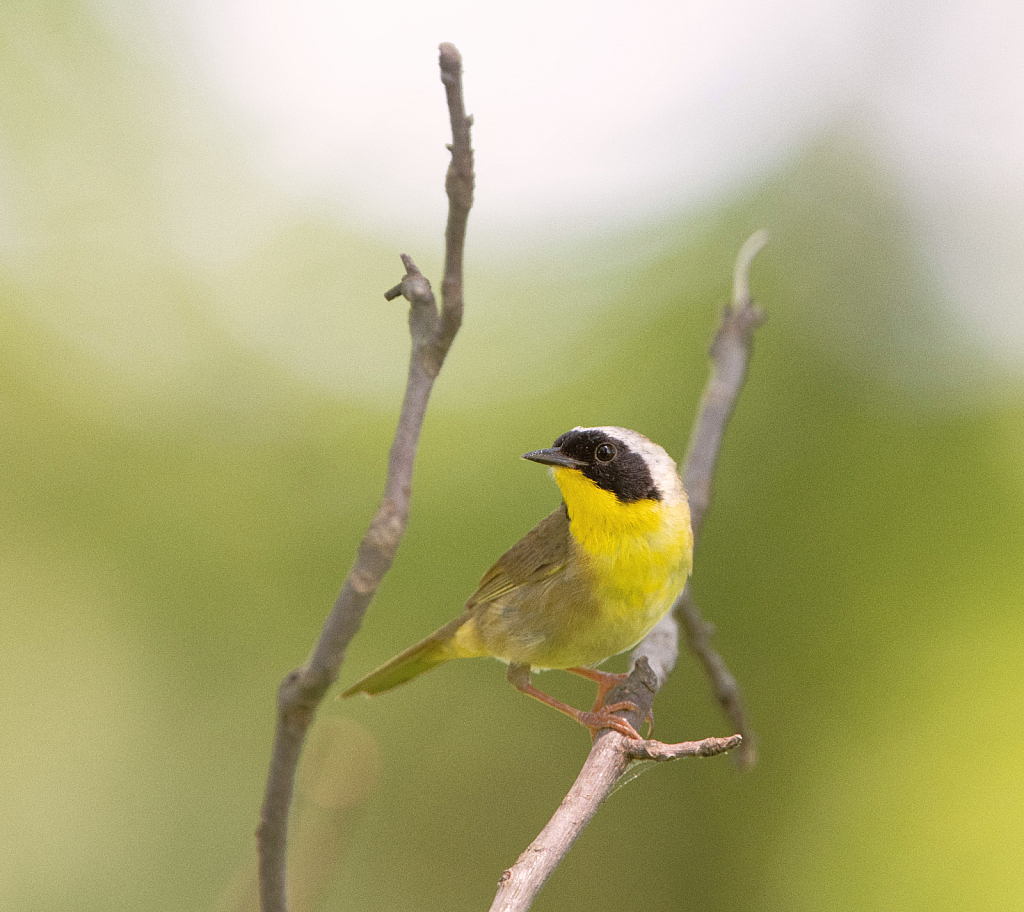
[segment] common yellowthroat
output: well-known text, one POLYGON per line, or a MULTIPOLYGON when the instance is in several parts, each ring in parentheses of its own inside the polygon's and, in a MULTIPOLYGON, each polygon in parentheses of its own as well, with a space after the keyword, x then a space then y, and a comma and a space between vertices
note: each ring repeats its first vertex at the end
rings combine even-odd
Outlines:
POLYGON ((675 463, 660 446, 635 431, 617 427, 578 427, 560 436, 551 447, 530 452, 522 458, 550 466, 564 503, 515 544, 488 570, 460 616, 351 686, 342 696, 382 693, 452 658, 491 656, 509 664, 508 679, 519 690, 572 717, 592 730, 613 728, 634 739, 640 737, 627 721, 611 713, 632 704, 603 705, 608 690, 625 676, 598 671, 594 666, 637 644, 670 609, 691 571, 693 542, 688 501, 675 463), (585 713, 542 692, 530 683, 533 669, 564 669, 597 682, 600 691, 593 710, 585 713))

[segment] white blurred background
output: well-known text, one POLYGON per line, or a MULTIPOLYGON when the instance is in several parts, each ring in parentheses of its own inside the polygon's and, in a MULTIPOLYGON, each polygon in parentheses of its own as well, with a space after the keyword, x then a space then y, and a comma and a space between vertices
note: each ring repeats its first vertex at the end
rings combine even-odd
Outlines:
POLYGON ((140 30, 190 80, 239 119, 254 166, 288 194, 334 200, 347 217, 357 214, 376 230, 437 232, 445 208, 437 175, 445 163, 443 99, 434 75, 437 43, 453 41, 465 56, 468 111, 475 113, 479 193, 471 231, 482 249, 539 245, 582 234, 605 234, 669 211, 691 210, 743 190, 815 138, 837 129, 854 129, 892 172, 942 289, 970 329, 1018 368, 1024 363, 1024 311, 1020 299, 1024 212, 1024 6, 1009 0, 881 3, 864 0, 792 0, 732 2, 523 2, 512 5, 457 2, 338 3, 327 0, 211 0, 150 4, 144 12, 120 2, 97 0, 111 25, 140 30))

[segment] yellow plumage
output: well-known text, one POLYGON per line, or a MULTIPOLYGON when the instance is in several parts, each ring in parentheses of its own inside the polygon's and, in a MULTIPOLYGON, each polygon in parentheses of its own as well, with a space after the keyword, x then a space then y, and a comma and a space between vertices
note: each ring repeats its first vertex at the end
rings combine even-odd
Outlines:
POLYGON ((687 500, 673 462, 662 449, 640 435, 622 428, 578 428, 560 437, 553 448, 526 454, 527 458, 550 465, 565 502, 504 554, 484 576, 462 615, 347 689, 343 695, 381 693, 453 657, 492 656, 510 664, 509 679, 521 689, 594 728, 612 727, 636 737, 630 725, 606 712, 583 713, 539 692, 529 682, 529 669, 569 669, 598 681, 606 693, 612 676, 587 670, 637 644, 671 607, 691 571, 692 535, 687 500))

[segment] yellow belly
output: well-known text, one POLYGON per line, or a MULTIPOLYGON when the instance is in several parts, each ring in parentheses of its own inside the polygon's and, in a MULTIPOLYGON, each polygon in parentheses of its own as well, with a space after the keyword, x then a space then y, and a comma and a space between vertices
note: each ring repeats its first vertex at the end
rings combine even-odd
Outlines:
POLYGON ((637 562, 627 557, 595 562, 591 569, 594 581, 594 599, 596 610, 590 623, 580 623, 573 629, 570 643, 552 643, 558 647, 550 657, 538 656, 532 664, 536 667, 563 667, 596 665, 608 658, 633 647, 668 613, 682 589, 689 574, 689 561, 682 564, 671 553, 652 564, 646 561, 643 567, 629 565, 637 562))

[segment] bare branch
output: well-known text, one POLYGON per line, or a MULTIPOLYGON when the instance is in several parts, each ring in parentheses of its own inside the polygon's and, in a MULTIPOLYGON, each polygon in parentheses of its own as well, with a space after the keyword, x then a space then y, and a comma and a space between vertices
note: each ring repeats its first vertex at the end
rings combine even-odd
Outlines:
POLYGON ((654 740, 630 741, 624 746, 632 760, 649 760, 660 762, 688 757, 708 757, 727 752, 739 746, 742 741, 742 735, 736 734, 728 737, 711 737, 697 741, 668 744, 654 740))
MULTIPOLYGON (((692 756, 712 756, 745 745, 744 734, 669 745, 654 741, 634 741, 613 730, 601 731, 574 785, 543 831, 501 878, 491 912, 523 912, 528 909, 550 875, 622 777, 639 758, 663 761, 692 756)), ((699 409, 683 471, 684 484, 690 497, 695 545, 710 502, 711 483, 722 437, 745 378, 754 332, 765 318, 751 300, 747 278, 751 261, 767 240, 761 231, 746 242, 737 257, 733 302, 726 307, 710 353, 713 367, 699 409)), ((712 679, 717 695, 742 732, 745 726, 737 683, 710 644, 711 625, 704 621, 690 599, 688 583, 671 613, 653 629, 632 654, 632 674, 608 693, 606 703, 629 702, 638 708, 621 713, 634 728, 642 724, 656 694, 676 664, 679 650, 677 613, 682 617, 692 649, 697 653, 712 679)))
POLYGON ((711 346, 712 373, 704 391, 684 465, 683 480, 689 499, 696 545, 710 501, 713 474, 722 438, 746 376, 754 332, 764 321, 764 314, 753 302, 749 294, 748 274, 752 260, 768 240, 765 232, 757 232, 746 241, 738 254, 735 268, 733 300, 724 310, 721 323, 711 346))
POLYGON ((399 285, 385 293, 388 301, 403 295, 410 303, 409 321, 412 347, 408 377, 400 418, 389 456, 388 474, 382 501, 358 550, 356 559, 306 664, 285 676, 278 690, 277 725, 260 822, 257 832, 261 909, 265 912, 284 912, 287 908, 286 883, 286 838, 296 772, 306 735, 325 692, 336 679, 345 654, 385 573, 390 567, 407 524, 413 464, 431 388, 461 323, 463 249, 473 184, 470 120, 464 113, 461 84, 461 58, 453 45, 445 44, 440 47, 440 65, 453 127, 452 160, 447 181, 449 208, 445 274, 442 289, 443 304, 440 315, 429 283, 409 256, 401 256, 407 272, 399 285))
POLYGON ((634 741, 615 731, 608 731, 597 739, 579 775, 554 816, 512 867, 501 874, 491 912, 522 912, 529 908, 552 873, 622 777, 640 760, 666 761, 687 757, 708 757, 724 752, 739 744, 740 736, 735 735, 729 738, 710 738, 702 741, 668 745, 653 741, 634 741))
POLYGON ((626 772, 631 762, 626 752, 617 742, 628 740, 617 731, 597 739, 575 782, 550 821, 512 867, 503 872, 499 880, 497 894, 489 912, 520 912, 529 908, 545 883, 597 811, 604 798, 610 795, 616 783, 626 772), (593 799, 594 791, 603 797, 598 802, 593 799))
POLYGON ((711 640, 715 630, 714 625, 703 618, 687 587, 674 609, 682 618, 688 646, 701 663, 711 683, 714 694, 734 729, 742 735, 743 742, 737 755, 739 766, 743 769, 750 769, 756 762, 756 737, 748 722, 739 684, 721 656, 712 645, 711 640))
MULTIPOLYGON (((749 288, 749 270, 754 258, 767 242, 767 233, 760 231, 752 235, 741 248, 735 263, 732 302, 725 307, 720 325, 710 348, 712 370, 700 403, 683 470, 684 485, 690 501, 695 548, 699 541, 704 519, 710 504, 714 469, 725 430, 744 382, 751 353, 754 333, 766 317, 751 299, 749 288)), ((756 739, 748 723, 738 683, 711 642, 715 627, 703 618, 692 597, 689 581, 670 614, 655 627, 633 653, 633 662, 644 656, 656 672, 660 688, 674 668, 679 655, 678 634, 680 618, 690 648, 701 663, 711 683, 715 695, 730 722, 744 738, 738 756, 741 768, 750 768, 756 761, 756 739)))
POLYGON ((449 209, 446 230, 446 253, 442 292, 443 303, 442 326, 438 344, 449 344, 461 325, 463 309, 463 255, 468 217, 473 201, 474 185, 473 154, 470 141, 471 116, 466 116, 462 90, 461 56, 453 44, 444 43, 440 47, 440 63, 450 116, 453 142, 450 148, 452 153, 445 184, 449 202, 449 209))
MULTIPOLYGON (((766 320, 763 311, 753 303, 749 288, 749 272, 753 260, 767 242, 767 233, 760 231, 752 235, 741 248, 735 263, 732 303, 725 308, 721 324, 710 349, 713 370, 702 399, 684 470, 684 485, 689 495, 696 543, 711 499, 713 474, 721 441, 746 377, 755 330, 766 320)), ((711 642, 715 627, 703 618, 692 596, 688 582, 672 613, 681 618, 689 647, 699 659, 711 683, 715 695, 730 721, 744 738, 738 755, 740 768, 749 769, 756 761, 756 739, 748 723, 738 683, 711 642)))

